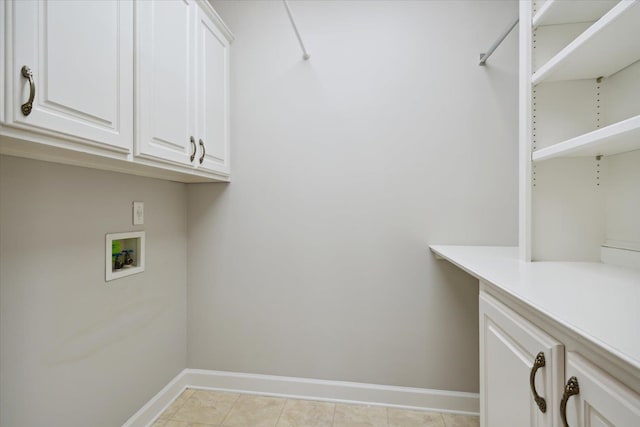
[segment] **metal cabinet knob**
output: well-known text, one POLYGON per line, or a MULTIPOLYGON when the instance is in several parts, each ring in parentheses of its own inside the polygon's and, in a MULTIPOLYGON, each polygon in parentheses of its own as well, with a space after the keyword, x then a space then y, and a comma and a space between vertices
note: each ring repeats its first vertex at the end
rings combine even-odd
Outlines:
POLYGON ((538 395, 535 384, 535 377, 537 372, 539 368, 544 367, 546 363, 545 357, 543 352, 539 352, 536 357, 532 366, 530 374, 530 387, 534 397, 534 399, 539 408, 542 413, 545 413, 547 407, 546 402, 544 398, 538 395))
POLYGON ((206 152, 205 147, 205 145, 202 139, 199 139, 199 144, 201 148, 202 153, 199 159, 199 163, 202 164, 204 160, 206 152))
POLYGON ((580 391, 578 381, 576 377, 572 375, 567 382, 564 388, 564 392, 560 404, 560 413, 562 422, 564 427, 570 427, 567 421, 566 408, 567 402, 570 396, 578 395, 580 391))
POLYGON ((21 106, 21 110, 23 115, 27 116, 31 113, 36 90, 32 70, 26 65, 21 68, 21 73, 23 77, 28 79, 30 86, 30 93, 28 101, 21 106))
POLYGON ((192 152, 190 156, 190 161, 193 162, 195 158, 196 154, 197 148, 195 141, 195 139, 192 135, 190 138, 191 148, 192 146, 192 152))

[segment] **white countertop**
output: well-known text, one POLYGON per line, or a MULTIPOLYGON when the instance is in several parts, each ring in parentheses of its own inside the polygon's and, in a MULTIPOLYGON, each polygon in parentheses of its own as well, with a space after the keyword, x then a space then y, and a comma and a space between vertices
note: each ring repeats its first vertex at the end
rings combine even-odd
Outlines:
POLYGON ((474 276, 497 287, 625 361, 636 369, 640 369, 640 270, 590 262, 523 262, 518 259, 518 248, 512 247, 462 246, 430 245, 433 252, 474 276))

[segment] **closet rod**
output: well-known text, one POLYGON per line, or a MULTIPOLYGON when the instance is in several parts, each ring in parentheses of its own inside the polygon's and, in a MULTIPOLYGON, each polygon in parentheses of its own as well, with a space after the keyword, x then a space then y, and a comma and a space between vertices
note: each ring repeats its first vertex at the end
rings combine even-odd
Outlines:
POLYGON ((504 40, 518 23, 519 21, 519 17, 516 17, 515 19, 504 32, 491 46, 486 53, 481 53, 479 63, 480 66, 484 66, 488 58, 492 55, 495 50, 504 40))
POLYGON ((301 48, 303 52, 303 59, 307 61, 310 57, 309 53, 306 50, 300 35, 294 19, 292 13, 288 4, 287 0, 283 0, 283 2, 287 11, 290 20, 297 38, 299 42, 301 48))

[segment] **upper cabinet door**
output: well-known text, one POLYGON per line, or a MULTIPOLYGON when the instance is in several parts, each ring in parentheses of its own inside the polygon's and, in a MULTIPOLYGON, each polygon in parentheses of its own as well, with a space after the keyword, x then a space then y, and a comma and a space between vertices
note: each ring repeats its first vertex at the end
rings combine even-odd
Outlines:
POLYGON ((128 153, 132 145, 133 113, 133 14, 131 1, 23 1, 7 2, 8 46, 6 66, 8 85, 6 120, 8 125, 70 138, 76 141, 118 152, 128 153), (31 107, 24 105, 32 98, 31 107))
POLYGON ((229 42, 204 10, 199 9, 197 23, 197 56, 198 120, 199 150, 198 167, 223 174, 229 174, 229 42))
POLYGON ((137 49, 136 54, 136 91, 137 135, 135 155, 181 164, 190 164, 196 162, 197 137, 195 133, 195 103, 194 99, 195 68, 194 64, 195 56, 194 48, 196 3, 189 0, 147 0, 136 2, 137 49))
POLYGON ((480 362, 481 372, 480 381, 481 427, 549 427, 556 426, 559 392, 562 386, 564 362, 564 349, 563 345, 538 328, 485 293, 480 294, 480 362))

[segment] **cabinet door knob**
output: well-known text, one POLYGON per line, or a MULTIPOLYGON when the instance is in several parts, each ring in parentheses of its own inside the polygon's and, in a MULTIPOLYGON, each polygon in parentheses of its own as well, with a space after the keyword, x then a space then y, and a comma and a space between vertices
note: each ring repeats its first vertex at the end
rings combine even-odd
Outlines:
POLYGON ((28 79, 30 86, 30 93, 28 101, 21 106, 21 110, 23 115, 27 116, 31 113, 32 109, 33 102, 35 97, 35 83, 33 78, 33 74, 30 68, 26 65, 21 68, 21 73, 23 77, 28 79))
POLYGON ((192 146, 192 152, 190 156, 190 161, 193 162, 195 158, 196 154, 197 148, 195 141, 195 139, 192 135, 190 138, 191 148, 192 146))
POLYGON ((539 368, 544 367, 546 363, 545 357, 543 352, 539 352, 536 357, 530 372, 530 387, 534 397, 535 402, 542 413, 545 413, 547 408, 545 399, 543 397, 539 396, 536 390, 535 379, 536 374, 539 368))
POLYGON ((202 153, 199 159, 199 163, 202 164, 204 160, 206 151, 205 149, 205 145, 202 139, 199 139, 199 144, 201 148, 202 152, 202 153))
POLYGON ((564 427, 570 427, 567 421, 566 408, 567 402, 570 397, 579 394, 580 390, 578 381, 576 377, 573 376, 568 379, 566 386, 565 384, 563 395, 560 404, 560 413, 562 422, 564 427))

